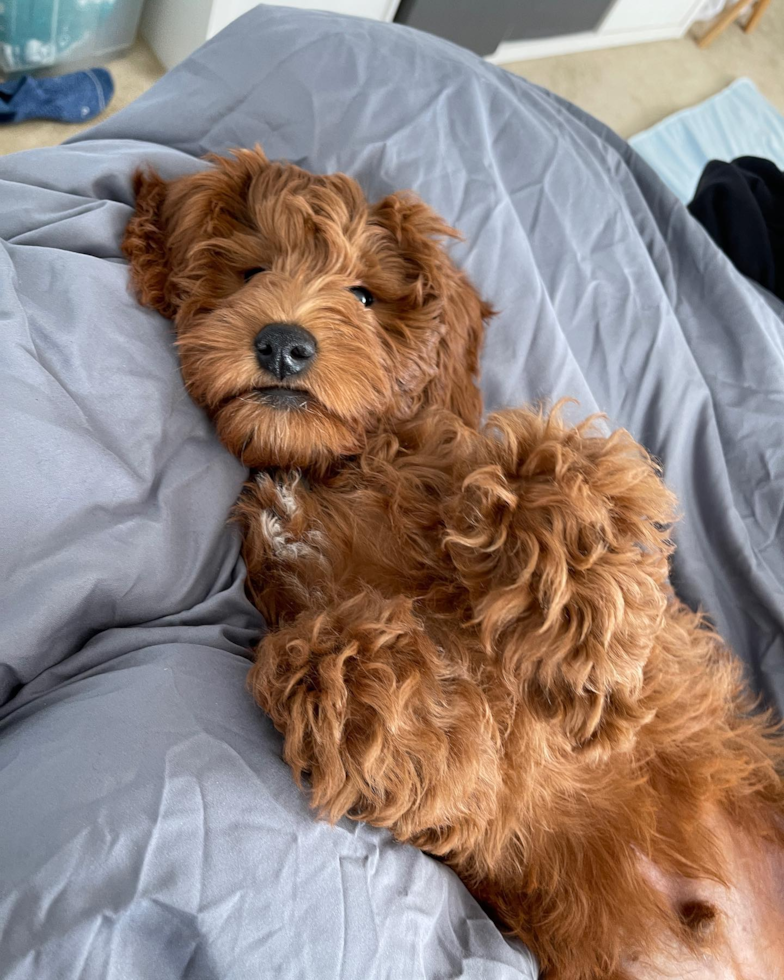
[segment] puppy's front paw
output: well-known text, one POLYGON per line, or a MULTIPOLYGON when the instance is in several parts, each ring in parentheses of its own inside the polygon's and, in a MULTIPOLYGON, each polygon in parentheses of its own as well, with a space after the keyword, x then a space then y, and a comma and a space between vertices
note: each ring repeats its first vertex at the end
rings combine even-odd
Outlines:
POLYGON ((484 693, 428 636, 406 597, 388 599, 368 590, 320 612, 302 613, 292 625, 269 633, 260 644, 248 683, 255 697, 285 737, 284 756, 298 780, 307 775, 312 787, 312 803, 333 821, 345 815, 390 829, 398 837, 440 854, 467 845, 493 815, 500 780, 499 739, 484 693))

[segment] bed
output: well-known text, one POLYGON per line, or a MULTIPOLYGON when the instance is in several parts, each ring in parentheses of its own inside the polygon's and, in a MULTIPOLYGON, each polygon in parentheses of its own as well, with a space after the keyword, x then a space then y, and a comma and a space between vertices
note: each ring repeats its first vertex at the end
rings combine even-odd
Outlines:
POLYGON ((343 170, 357 177, 371 198, 412 187, 466 235, 453 254, 499 311, 486 340, 482 382, 487 408, 571 396, 574 418, 599 410, 627 428, 658 457, 683 506, 672 578, 681 597, 708 612, 747 666, 749 680, 766 700, 784 706, 784 325, 780 303, 741 277, 653 172, 613 133, 569 104, 445 42, 403 27, 261 5, 215 37, 132 105, 63 146, 0 158, 0 806, 0 974, 6 980, 262 980, 535 979, 537 967, 524 947, 504 937, 448 868, 381 832, 346 820, 333 828, 316 820, 280 758, 280 738, 243 688, 249 653, 264 626, 244 595, 239 541, 225 521, 245 475, 182 389, 169 323, 133 301, 119 243, 132 209, 131 174, 144 163, 171 177, 203 167, 202 154, 260 143, 268 154, 321 172, 343 170))

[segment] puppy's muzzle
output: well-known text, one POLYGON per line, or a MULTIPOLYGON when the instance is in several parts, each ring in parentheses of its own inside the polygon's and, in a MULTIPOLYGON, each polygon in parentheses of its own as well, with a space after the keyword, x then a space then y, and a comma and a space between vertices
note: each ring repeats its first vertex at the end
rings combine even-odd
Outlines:
POLYGON ((314 359, 317 351, 317 343, 312 334, 299 325, 286 323, 271 323, 263 327, 255 337, 254 346, 257 360, 261 368, 271 374, 280 381, 294 375, 300 374, 310 366, 314 359))

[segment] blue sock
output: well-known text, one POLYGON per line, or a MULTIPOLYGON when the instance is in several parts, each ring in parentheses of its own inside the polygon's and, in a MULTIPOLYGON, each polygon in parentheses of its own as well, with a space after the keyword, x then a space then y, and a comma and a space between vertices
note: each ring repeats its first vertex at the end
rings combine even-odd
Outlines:
POLYGON ((110 73, 101 67, 54 77, 39 78, 27 75, 0 85, 0 123, 8 123, 37 118, 50 119, 63 122, 82 122, 93 118, 104 110, 114 94, 114 86, 110 73))

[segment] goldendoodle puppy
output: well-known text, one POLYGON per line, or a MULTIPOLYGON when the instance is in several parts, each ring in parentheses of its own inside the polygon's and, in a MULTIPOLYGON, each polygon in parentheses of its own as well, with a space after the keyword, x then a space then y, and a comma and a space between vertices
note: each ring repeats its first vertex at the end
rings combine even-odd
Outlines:
POLYGON ((483 425, 476 379, 484 323, 492 312, 442 248, 452 231, 419 199, 395 193, 370 206, 355 181, 344 175, 319 176, 265 158, 259 149, 213 159, 209 170, 166 183, 152 173, 136 175, 137 209, 123 243, 141 301, 174 320, 184 379, 192 396, 209 413, 225 446, 253 471, 238 504, 250 594, 269 624, 249 677, 250 690, 284 736, 284 756, 322 814, 367 821, 446 861, 498 919, 537 952, 546 978, 580 980, 670 975, 784 978, 782 742, 766 718, 754 714, 737 665, 705 622, 676 599, 667 581, 674 502, 650 457, 623 431, 605 438, 587 423, 571 428, 552 415, 517 409, 492 415, 483 425))

